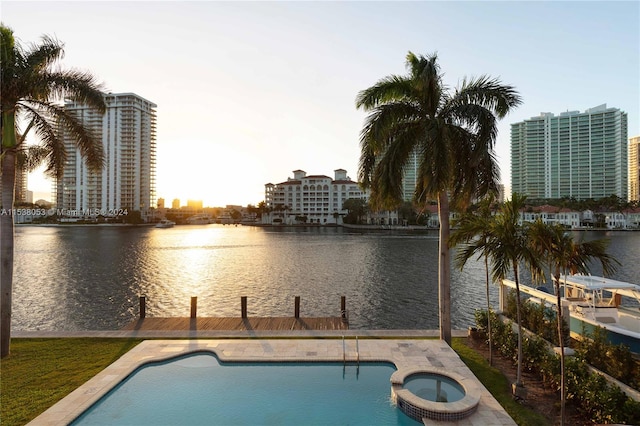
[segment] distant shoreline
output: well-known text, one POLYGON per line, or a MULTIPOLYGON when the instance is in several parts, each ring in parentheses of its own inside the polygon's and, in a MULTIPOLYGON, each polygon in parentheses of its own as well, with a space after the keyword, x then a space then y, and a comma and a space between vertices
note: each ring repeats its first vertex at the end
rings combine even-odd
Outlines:
MULTIPOLYGON (((281 224, 240 223, 236 224, 223 224, 226 225, 237 225, 270 228, 341 228, 355 230, 396 231, 438 231, 438 228, 416 225, 366 225, 344 224, 281 224)), ((40 224, 36 223, 16 223, 15 226, 61 227, 155 227, 156 223, 129 224, 127 223, 44 223, 40 224)), ((640 229, 630 229, 588 228, 581 227, 567 229, 567 231, 577 231, 636 232, 640 231, 640 229)), ((189 224, 176 224, 176 226, 194 226, 189 224)))

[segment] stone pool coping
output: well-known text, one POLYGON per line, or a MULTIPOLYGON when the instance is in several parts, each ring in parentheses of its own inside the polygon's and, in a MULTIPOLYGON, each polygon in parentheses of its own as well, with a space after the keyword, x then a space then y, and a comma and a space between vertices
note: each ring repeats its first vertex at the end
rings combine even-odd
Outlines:
MULTIPOLYGON (((343 362, 346 356, 347 363, 358 359, 362 362, 392 362, 398 370, 405 369, 441 370, 464 378, 479 394, 479 402, 475 413, 459 424, 469 425, 512 425, 516 424, 450 347, 442 340, 362 339, 346 338, 343 351, 343 339, 249 339, 145 340, 28 424, 30 425, 67 425, 116 385, 142 365, 146 363, 165 360, 190 353, 206 351, 215 353, 221 361, 238 362, 343 362)), ((442 422, 425 419, 424 424, 439 424, 456 425, 456 422, 442 422)))

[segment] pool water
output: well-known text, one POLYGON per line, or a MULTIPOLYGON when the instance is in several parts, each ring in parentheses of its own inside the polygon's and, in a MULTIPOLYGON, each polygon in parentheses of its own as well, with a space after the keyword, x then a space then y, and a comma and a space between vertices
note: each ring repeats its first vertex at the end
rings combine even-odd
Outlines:
POLYGON ((464 388, 454 380, 448 377, 437 374, 424 373, 410 376, 404 382, 403 387, 419 397, 430 401, 439 402, 454 402, 464 398, 465 394, 464 388))
POLYGON ((340 363, 220 363, 214 354, 201 353, 178 358, 162 363, 149 364, 138 369, 74 421, 72 425, 306 425, 420 425, 391 404, 390 378, 395 369, 391 363, 361 363, 359 367, 340 363))

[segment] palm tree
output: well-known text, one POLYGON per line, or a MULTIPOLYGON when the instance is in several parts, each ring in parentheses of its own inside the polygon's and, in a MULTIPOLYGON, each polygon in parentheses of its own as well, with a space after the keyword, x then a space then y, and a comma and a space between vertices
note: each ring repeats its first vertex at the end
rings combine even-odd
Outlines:
MULTIPOLYGON (((63 45, 45 35, 39 45, 32 45, 25 49, 15 42, 12 29, 0 24, 1 43, 0 47, 1 63, 1 132, 2 136, 1 165, 2 208, 9 211, 14 207, 15 175, 18 159, 22 157, 27 167, 34 168, 43 162, 47 163, 46 172, 53 177, 60 177, 66 160, 66 153, 60 130, 74 139, 76 145, 89 167, 95 170, 102 168, 103 154, 101 143, 77 119, 66 112, 59 102, 65 99, 77 100, 102 112, 105 108, 103 93, 91 74, 75 70, 68 71, 53 69, 53 65, 63 57, 63 45), (27 147, 24 141, 31 129, 40 140, 40 146, 27 147), (24 129, 20 128, 20 123, 26 123, 24 129)), ((12 215, 0 215, 1 264, 0 269, 1 292, 0 347, 0 358, 9 355, 13 273, 14 229, 12 215)))
POLYGON ((590 272, 588 264, 594 260, 600 261, 604 274, 608 275, 614 272, 616 260, 606 253, 608 241, 603 239, 585 242, 575 242, 571 236, 561 224, 546 224, 539 220, 530 225, 528 231, 529 239, 533 249, 541 259, 545 259, 551 272, 556 298, 558 339, 560 350, 561 389, 561 424, 564 425, 565 417, 566 387, 563 325, 564 321, 562 311, 560 287, 560 280, 561 274, 586 274, 590 272))
POLYGON ((418 182, 415 194, 416 201, 423 203, 430 197, 437 199, 440 224, 439 245, 439 302, 440 338, 451 344, 449 221, 450 197, 454 207, 465 204, 472 195, 483 195, 491 191, 496 191, 498 172, 493 150, 497 132, 497 118, 502 118, 522 101, 513 87, 500 84, 499 80, 484 76, 464 81, 452 94, 445 85, 435 54, 426 57, 409 52, 405 60, 409 73, 405 76, 392 75, 382 79, 373 86, 357 94, 356 106, 369 112, 360 136, 361 152, 359 167, 359 179, 365 188, 371 188, 372 207, 392 210, 401 203, 404 171, 416 156, 418 165, 418 182))
POLYGON ((520 211, 524 208, 526 197, 513 193, 511 199, 503 204, 499 213, 489 224, 487 243, 485 249, 492 261, 492 277, 494 281, 500 281, 506 278, 508 273, 513 272, 516 289, 516 310, 518 334, 517 376, 514 391, 517 395, 519 390, 523 389, 522 376, 522 348, 521 303, 519 279, 519 268, 521 263, 528 266, 535 280, 542 274, 539 262, 529 244, 525 225, 520 224, 520 211))
POLYGON ((456 264, 462 270, 467 261, 478 253, 483 257, 485 265, 486 285, 487 319, 488 319, 487 330, 489 341, 489 361, 492 366, 492 342, 491 319, 489 264, 489 255, 487 248, 490 236, 488 231, 491 229, 490 224, 493 219, 492 210, 495 198, 490 194, 480 202, 477 212, 468 212, 454 222, 454 230, 449 240, 451 246, 464 242, 464 245, 458 253, 456 257, 456 264))

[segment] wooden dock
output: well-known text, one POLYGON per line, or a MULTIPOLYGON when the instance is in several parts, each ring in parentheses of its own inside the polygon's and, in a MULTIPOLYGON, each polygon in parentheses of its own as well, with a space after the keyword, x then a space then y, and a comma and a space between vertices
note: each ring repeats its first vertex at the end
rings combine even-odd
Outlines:
POLYGON ((247 318, 235 317, 198 317, 194 318, 186 317, 160 318, 149 317, 136 320, 125 326, 122 330, 217 330, 223 331, 274 330, 348 330, 348 321, 338 317, 300 318, 290 317, 251 317, 247 318))
POLYGON ((314 330, 348 330, 348 314, 346 308, 346 296, 341 296, 341 317, 318 317, 300 318, 300 296, 294 296, 294 317, 249 317, 247 307, 247 296, 241 296, 241 317, 197 317, 197 296, 191 297, 190 317, 146 317, 146 296, 140 296, 140 318, 121 328, 128 331, 137 330, 149 331, 153 330, 166 331, 235 331, 314 330))

